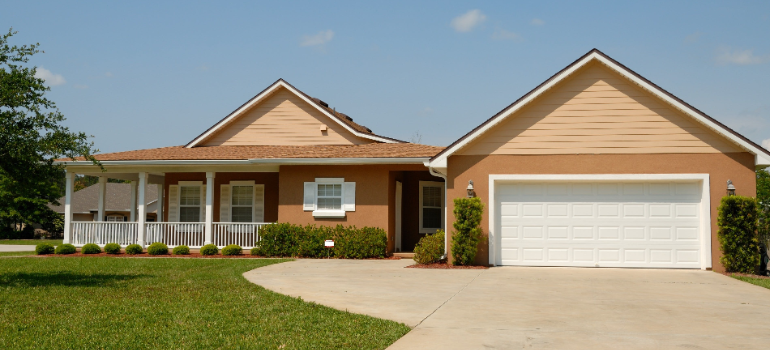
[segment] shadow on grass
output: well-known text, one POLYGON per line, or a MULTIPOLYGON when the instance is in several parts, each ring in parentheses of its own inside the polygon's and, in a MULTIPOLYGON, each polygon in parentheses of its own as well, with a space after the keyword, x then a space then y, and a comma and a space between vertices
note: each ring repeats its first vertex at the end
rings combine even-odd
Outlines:
POLYGON ((19 272, 0 275, 0 286, 38 287, 45 286, 70 286, 101 287, 108 286, 120 281, 127 281, 139 278, 149 277, 151 275, 119 274, 87 274, 66 272, 34 273, 27 273, 19 272))

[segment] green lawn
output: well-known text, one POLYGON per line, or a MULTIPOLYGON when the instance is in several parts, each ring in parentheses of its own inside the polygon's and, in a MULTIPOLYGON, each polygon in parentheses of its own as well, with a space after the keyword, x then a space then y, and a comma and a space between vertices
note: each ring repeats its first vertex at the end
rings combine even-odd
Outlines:
POLYGON ((48 243, 52 244, 56 246, 57 245, 62 244, 63 240, 61 239, 19 239, 15 240, 3 239, 0 241, 0 245, 36 245, 42 243, 48 243))
POLYGON ((35 255, 35 252, 33 251, 27 251, 23 252, 0 252, 0 257, 9 256, 18 256, 35 255))
POLYGON ((764 278, 758 278, 743 276, 735 275, 731 275, 733 278, 750 283, 756 285, 766 288, 770 289, 770 279, 764 278))
POLYGON ((303 349, 308 348, 384 349, 410 330, 406 325, 361 315, 347 313, 272 292, 248 282, 241 274, 255 268, 285 261, 270 259, 152 259, 96 257, 50 257, 46 258, 0 258, 0 349, 21 348, 110 348, 115 349, 162 348, 166 349, 217 348, 303 349))

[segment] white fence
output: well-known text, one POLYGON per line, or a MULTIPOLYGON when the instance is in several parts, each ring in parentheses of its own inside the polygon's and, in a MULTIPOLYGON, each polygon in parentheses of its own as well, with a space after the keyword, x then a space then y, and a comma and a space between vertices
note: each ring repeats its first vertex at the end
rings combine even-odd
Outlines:
POLYGON ((117 243, 121 245, 126 245, 136 243, 138 238, 138 224, 135 222, 72 222, 71 244, 80 245, 91 243, 102 245, 109 243, 117 243))
POLYGON ((244 248, 252 248, 259 240, 259 231, 262 226, 267 225, 266 223, 245 223, 222 222, 213 224, 213 243, 219 247, 223 247, 229 244, 236 244, 244 248))
POLYGON ((152 223, 146 223, 146 244, 148 245, 157 242, 161 242, 170 247, 181 245, 186 245, 192 248, 198 248, 204 245, 205 239, 205 223, 177 222, 154 222, 152 223))

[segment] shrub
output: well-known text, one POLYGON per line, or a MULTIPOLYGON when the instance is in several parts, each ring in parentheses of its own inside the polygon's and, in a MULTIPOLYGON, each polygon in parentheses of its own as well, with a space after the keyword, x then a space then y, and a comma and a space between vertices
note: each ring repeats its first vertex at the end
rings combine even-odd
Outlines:
POLYGON ((385 256, 387 247, 387 234, 382 228, 366 227, 357 230, 355 226, 349 227, 345 227, 338 225, 335 229, 335 234, 334 238, 335 242, 334 252, 337 257, 357 259, 372 258, 381 258, 385 256))
POLYGON ((770 252, 770 172, 764 168, 756 172, 757 182, 756 187, 759 215, 759 221, 758 234, 760 245, 763 247, 762 252, 762 262, 760 270, 760 275, 763 271, 766 274, 770 252))
POLYGON ((262 252, 259 247, 253 247, 250 251, 250 255, 255 256, 262 255, 262 252))
POLYGON ((37 255, 42 255, 53 254, 55 249, 53 245, 49 243, 42 243, 37 245, 35 251, 37 255))
POLYGON ((240 255, 242 252, 242 247, 236 244, 232 244, 227 246, 222 249, 222 255, 227 256, 231 256, 240 255))
POLYGON ((128 245, 125 249, 126 254, 133 255, 135 255, 143 253, 143 249, 140 245, 136 244, 130 244, 132 245, 128 245))
POLYGON ((74 245, 70 244, 62 244, 57 246, 55 250, 55 254, 61 255, 72 254, 76 253, 76 248, 74 245))
POLYGON ((302 236, 303 228, 302 226, 284 223, 266 225, 262 227, 259 232, 260 236, 260 240, 257 245, 258 251, 257 255, 270 256, 297 256, 300 236, 302 236))
POLYGON ((88 243, 90 244, 85 244, 81 249, 81 253, 84 254, 98 254, 102 252, 101 248, 97 245, 93 243, 88 243))
POLYGON ((200 254, 206 256, 215 255, 218 253, 218 249, 216 245, 212 244, 208 244, 203 246, 200 250, 200 254))
POLYGON ((176 246, 172 251, 173 255, 189 255, 190 253, 190 249, 188 246, 184 245, 179 245, 181 246, 176 246))
POLYGON ((454 231, 452 235, 452 253, 454 265, 471 265, 474 263, 482 233, 480 225, 484 208, 484 205, 478 197, 472 198, 456 198, 454 201, 454 210, 455 222, 453 223, 454 231))
POLYGON ((756 273, 760 263, 759 239, 757 234, 758 222, 758 209, 757 202, 754 198, 739 196, 727 196, 722 198, 718 211, 718 237, 723 255, 720 260, 727 272, 756 273))
POLYGON ((333 249, 325 248, 325 240, 334 239, 335 228, 324 226, 317 227, 313 225, 304 226, 304 229, 298 237, 297 256, 313 258, 326 257, 333 256, 333 249))
POLYGON ((169 249, 167 245, 163 243, 159 242, 155 242, 150 245, 147 249, 148 254, 153 256, 158 255, 167 255, 169 249))
POLYGON ((121 250, 121 248, 119 244, 115 243, 109 243, 104 246, 104 251, 108 254, 120 254, 121 250))
POLYGON ((33 226, 30 224, 25 224, 21 232, 20 230, 19 238, 22 239, 34 239, 35 234, 35 230, 33 226))
POLYGON ((439 262, 444 254, 445 246, 445 234, 443 230, 440 230, 435 233, 421 238, 414 249, 414 255, 413 259, 419 264, 429 264, 439 262))

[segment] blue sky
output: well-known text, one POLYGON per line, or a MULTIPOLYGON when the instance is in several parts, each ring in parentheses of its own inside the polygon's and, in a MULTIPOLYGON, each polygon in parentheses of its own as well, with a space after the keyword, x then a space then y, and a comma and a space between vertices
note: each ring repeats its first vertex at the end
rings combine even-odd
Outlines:
POLYGON ((52 88, 49 95, 68 119, 66 125, 94 136, 97 149, 107 152, 184 144, 280 77, 307 93, 318 97, 382 135, 411 141, 419 133, 423 144, 448 145, 591 49, 597 48, 691 104, 758 143, 770 146, 770 2, 654 1, 635 2, 488 2, 445 1, 425 2, 300 1, 242 2, 59 2, 21 1, 4 3, 0 23, 20 32, 11 41, 20 44, 39 42, 45 52, 32 59, 52 88))

